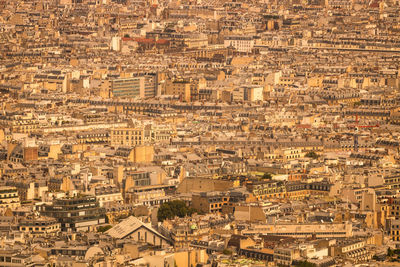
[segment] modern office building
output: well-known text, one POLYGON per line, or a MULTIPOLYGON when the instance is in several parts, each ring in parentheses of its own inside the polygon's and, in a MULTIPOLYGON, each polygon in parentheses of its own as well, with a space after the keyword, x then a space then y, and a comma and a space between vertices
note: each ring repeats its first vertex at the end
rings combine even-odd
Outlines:
POLYGON ((147 186, 151 184, 150 173, 151 172, 141 171, 130 171, 126 173, 126 178, 127 182, 128 180, 130 181, 126 183, 130 183, 134 186, 147 186))
POLYGON ((123 97, 130 98, 139 97, 143 97, 144 95, 145 80, 144 77, 136 77, 132 78, 116 79, 111 81, 111 88, 112 96, 117 97, 123 97))
POLYGON ((19 231, 26 233, 27 233, 34 236, 53 235, 57 234, 61 229, 60 223, 54 218, 44 217, 33 217, 29 218, 26 218, 22 219, 19 223, 19 231))
POLYGON ((156 72, 152 73, 141 73, 133 74, 133 77, 124 78, 120 78, 114 79, 110 81, 111 93, 113 97, 123 97, 132 98, 136 97, 145 98, 150 98, 154 97, 158 94, 157 90, 158 86, 158 76, 156 72))
POLYGON ((61 225, 61 230, 66 232, 77 231, 87 231, 97 226, 97 225, 105 223, 105 209, 100 207, 94 196, 77 196, 79 197, 57 199, 53 201, 52 205, 46 205, 39 206, 39 210, 42 215, 50 217, 56 218, 61 225))

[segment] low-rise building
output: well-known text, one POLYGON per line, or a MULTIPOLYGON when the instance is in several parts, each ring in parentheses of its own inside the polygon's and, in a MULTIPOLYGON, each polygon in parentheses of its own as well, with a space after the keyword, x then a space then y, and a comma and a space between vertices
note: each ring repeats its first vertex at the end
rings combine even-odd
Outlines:
POLYGON ((18 191, 15 187, 5 186, 1 186, 0 189, 0 209, 4 211, 4 210, 8 209, 8 208, 12 210, 20 206, 20 201, 18 193, 18 191))
POLYGON ((42 215, 55 218, 61 225, 61 230, 66 232, 81 231, 86 231, 105 223, 105 210, 99 206, 99 204, 94 196, 76 196, 78 197, 63 198, 54 200, 52 204, 39 205, 38 210, 42 215))
POLYGON ((29 235, 38 236, 40 236, 55 235, 61 231, 61 226, 59 222, 54 218, 46 217, 29 217, 22 219, 19 223, 19 231, 23 232, 29 235))

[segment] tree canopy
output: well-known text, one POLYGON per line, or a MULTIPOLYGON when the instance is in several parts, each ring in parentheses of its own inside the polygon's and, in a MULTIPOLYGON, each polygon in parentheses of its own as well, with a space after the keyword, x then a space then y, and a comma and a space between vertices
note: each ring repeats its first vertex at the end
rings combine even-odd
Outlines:
POLYGON ((165 220, 166 219, 172 219, 176 216, 180 217, 191 216, 195 211, 193 208, 187 207, 185 202, 181 200, 174 200, 174 201, 163 203, 160 207, 157 214, 158 220, 161 222, 165 220))
POLYGON ((110 225, 104 225, 106 226, 101 226, 96 230, 99 232, 103 233, 112 228, 112 226, 110 225))
POLYGON ((317 152, 311 151, 305 154, 307 155, 304 156, 311 158, 316 159, 320 156, 316 153, 317 152))
POLYGON ((264 173, 262 177, 263 181, 264 179, 268 180, 271 180, 272 179, 272 175, 269 173, 264 173))

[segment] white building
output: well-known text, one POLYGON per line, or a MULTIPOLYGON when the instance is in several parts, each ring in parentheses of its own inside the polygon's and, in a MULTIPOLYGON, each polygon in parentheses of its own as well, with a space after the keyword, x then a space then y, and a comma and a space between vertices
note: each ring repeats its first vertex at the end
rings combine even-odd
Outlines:
POLYGON ((102 207, 106 206, 110 204, 123 204, 123 200, 122 195, 118 188, 114 186, 108 185, 106 186, 99 186, 94 188, 89 192, 93 195, 95 195, 96 199, 99 203, 99 206, 102 207))
POLYGON ((120 51, 121 49, 121 37, 115 37, 117 36, 113 37, 112 38, 111 45, 111 49, 114 51, 120 51))
POLYGON ((244 87, 244 100, 247 101, 263 101, 263 87, 261 86, 251 86, 249 87, 244 87))
POLYGON ((237 51, 242 52, 251 52, 254 46, 254 39, 250 36, 226 36, 224 42, 224 47, 232 47, 236 49, 237 51))

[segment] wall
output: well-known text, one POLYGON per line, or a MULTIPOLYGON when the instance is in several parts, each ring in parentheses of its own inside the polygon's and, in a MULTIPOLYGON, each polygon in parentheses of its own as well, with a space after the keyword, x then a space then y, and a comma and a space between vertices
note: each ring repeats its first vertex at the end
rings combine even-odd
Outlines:
POLYGON ((212 179, 204 178, 185 178, 179 186, 177 190, 178 193, 200 192, 217 191, 225 191, 230 188, 233 187, 233 182, 231 181, 216 180, 212 179))

